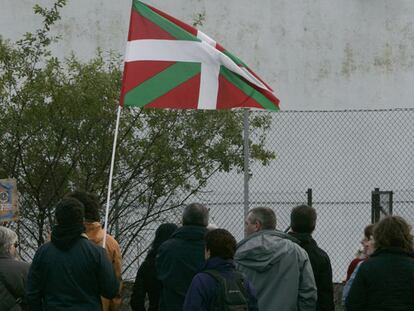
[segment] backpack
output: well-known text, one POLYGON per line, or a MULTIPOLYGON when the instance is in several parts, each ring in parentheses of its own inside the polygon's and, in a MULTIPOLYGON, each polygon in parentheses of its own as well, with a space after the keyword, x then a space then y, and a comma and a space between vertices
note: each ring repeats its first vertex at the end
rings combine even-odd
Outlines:
POLYGON ((233 272, 233 278, 227 279, 222 276, 218 271, 212 270, 206 270, 202 272, 209 274, 218 282, 217 294, 213 302, 212 310, 217 311, 248 311, 248 295, 245 288, 245 284, 244 277, 241 273, 237 272, 233 272))

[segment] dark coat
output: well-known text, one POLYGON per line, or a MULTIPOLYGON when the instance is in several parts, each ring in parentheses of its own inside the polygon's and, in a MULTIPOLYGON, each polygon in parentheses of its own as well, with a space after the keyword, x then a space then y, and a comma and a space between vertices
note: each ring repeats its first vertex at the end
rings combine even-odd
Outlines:
POLYGON ((351 287, 346 303, 346 307, 348 311, 403 311, 414 310, 414 254, 395 248, 379 249, 372 254, 369 259, 361 264, 351 287))
POLYGON ((155 258, 151 257, 147 257, 141 265, 138 270, 135 281, 131 298, 130 305, 133 311, 156 311, 158 308, 159 301, 162 284, 157 278, 155 266, 155 258), (146 295, 148 295, 149 305, 148 309, 145 308, 146 295))
MULTIPOLYGON (((209 311, 214 310, 213 305, 218 289, 218 281, 208 274, 203 272, 201 272, 195 275, 189 288, 186 295, 184 304, 183 311, 209 311)), ((225 260, 218 257, 213 257, 208 260, 202 270, 216 270, 224 277, 228 279, 232 277, 235 270, 235 266, 233 260, 225 260)), ((258 305, 256 295, 249 281, 245 278, 245 288, 248 295, 248 301, 249 311, 258 311, 258 305)))
POLYGON ((159 311, 181 311, 187 290, 195 274, 203 266, 205 261, 204 257, 205 247, 204 236, 208 230, 204 227, 196 226, 184 226, 176 230, 171 238, 162 244, 157 255, 156 262, 157 277, 162 283, 162 288, 159 307, 159 311))
POLYGON ((20 306, 16 302, 17 299, 24 301, 25 291, 25 287, 28 271, 30 266, 29 264, 15 259, 11 257, 3 254, 0 258, 0 310, 21 310, 20 306))
POLYGON ((299 244, 307 253, 309 257, 314 275, 317 289, 317 306, 316 311, 335 311, 333 288, 332 277, 332 271, 330 259, 327 253, 319 247, 310 234, 306 233, 301 233, 289 232, 289 234, 299 240, 299 244))
POLYGON ((80 236, 69 244, 69 248, 61 249, 51 242, 45 244, 39 248, 34 257, 29 273, 28 279, 27 294, 29 310, 37 311, 44 310, 53 310, 94 311, 102 310, 101 300, 100 296, 110 299, 116 296, 119 289, 119 285, 111 264, 104 249, 90 241, 86 238, 80 236))

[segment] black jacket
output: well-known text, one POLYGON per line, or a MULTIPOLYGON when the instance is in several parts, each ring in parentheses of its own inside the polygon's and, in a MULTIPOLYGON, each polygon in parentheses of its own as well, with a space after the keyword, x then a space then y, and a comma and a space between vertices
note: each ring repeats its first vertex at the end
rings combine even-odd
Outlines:
POLYGON ((158 308, 160 293, 162 287, 161 283, 157 278, 155 267, 155 258, 151 257, 147 257, 141 265, 138 270, 135 281, 131 298, 130 305, 133 311, 143 311, 147 310, 145 307, 146 295, 148 295, 149 304, 148 311, 156 311, 158 308))
POLYGON ((327 253, 319 247, 310 234, 304 233, 289 232, 290 235, 299 240, 299 244, 308 254, 311 264, 317 288, 317 295, 318 297, 316 311, 335 311, 332 277, 332 271, 330 259, 327 253))
POLYGON ((15 259, 11 257, 3 254, 0 258, 0 310, 22 310, 16 300, 20 300, 24 301, 25 291, 25 285, 28 272, 30 266, 29 264, 15 259))
POLYGON ((159 307, 159 311, 180 311, 182 310, 185 297, 187 290, 196 272, 203 267, 205 261, 204 256, 204 249, 205 247, 204 236, 207 231, 206 227, 192 226, 184 226, 176 230, 171 238, 162 244, 159 250, 156 260, 156 266, 158 279, 162 282, 162 288, 159 307))
POLYGON ((395 248, 390 248, 386 249, 379 249, 372 254, 368 260, 362 263, 360 267, 350 290, 346 303, 346 307, 348 311, 403 311, 414 310, 414 254, 395 248))
MULTIPOLYGON (((116 296, 120 288, 111 264, 108 259, 105 250, 84 237, 79 236, 75 239, 70 240, 59 239, 58 243, 50 242, 41 246, 36 253, 29 271, 27 288, 28 310, 40 311, 41 310, 89 311, 102 310, 101 301, 100 296, 110 299, 116 296)), ((52 241, 54 241, 53 232, 52 234, 52 241)))

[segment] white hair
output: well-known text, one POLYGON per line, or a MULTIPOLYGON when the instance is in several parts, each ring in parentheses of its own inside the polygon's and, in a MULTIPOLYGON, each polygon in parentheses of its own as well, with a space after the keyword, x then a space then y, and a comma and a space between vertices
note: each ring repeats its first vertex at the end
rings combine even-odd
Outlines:
POLYGON ((0 254, 3 255, 10 255, 10 247, 18 241, 18 238, 16 233, 12 230, 3 226, 0 226, 0 254))

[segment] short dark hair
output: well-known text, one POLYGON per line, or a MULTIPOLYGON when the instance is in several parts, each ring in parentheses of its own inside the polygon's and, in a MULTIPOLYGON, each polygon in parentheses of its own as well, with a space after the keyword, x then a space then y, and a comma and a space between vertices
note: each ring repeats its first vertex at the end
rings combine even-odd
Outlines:
POLYGON ((291 221, 290 226, 293 231, 299 233, 311 233, 314 231, 316 224, 317 214, 315 209, 307 205, 300 205, 293 208, 291 212, 291 217, 290 215, 291 221))
POLYGON ((78 200, 84 205, 85 221, 89 222, 93 222, 100 221, 100 215, 101 205, 97 196, 91 193, 90 193, 83 191, 75 191, 67 194, 66 197, 69 197, 74 198, 78 200))
POLYGON ((205 236, 206 249, 210 251, 210 257, 219 257, 225 259, 233 259, 236 251, 236 247, 237 243, 234 237, 231 233, 224 229, 215 229, 208 232, 205 236))
POLYGON ((58 224, 59 225, 82 224, 84 220, 84 205, 78 200, 74 198, 67 198, 65 197, 58 203, 55 209, 55 217, 58 224))
POLYGON ((395 247, 400 248, 408 252, 414 252, 413 240, 413 236, 411 234, 411 227, 406 220, 399 216, 387 216, 375 225, 374 230, 374 241, 376 249, 382 248, 386 248, 395 247))
POLYGON ((182 220, 183 226, 190 225, 206 227, 208 224, 209 212, 207 208, 203 205, 199 203, 192 203, 185 207, 183 214, 182 220))
POLYGON ((263 207, 257 207, 257 208, 250 209, 248 214, 251 222, 258 222, 261 224, 261 228, 265 230, 272 230, 276 229, 276 216, 274 212, 271 208, 263 207))

